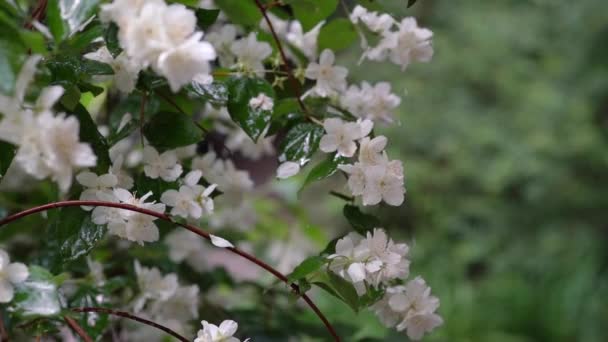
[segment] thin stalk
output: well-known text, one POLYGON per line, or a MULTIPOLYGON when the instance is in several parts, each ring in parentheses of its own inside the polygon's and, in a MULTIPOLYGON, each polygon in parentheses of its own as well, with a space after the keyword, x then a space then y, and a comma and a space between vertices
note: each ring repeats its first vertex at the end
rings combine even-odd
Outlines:
POLYGON ((92 338, 88 336, 88 335, 84 329, 74 320, 67 316, 63 317, 67 324, 73 329, 75 333, 81 337, 85 342, 93 342, 92 338))

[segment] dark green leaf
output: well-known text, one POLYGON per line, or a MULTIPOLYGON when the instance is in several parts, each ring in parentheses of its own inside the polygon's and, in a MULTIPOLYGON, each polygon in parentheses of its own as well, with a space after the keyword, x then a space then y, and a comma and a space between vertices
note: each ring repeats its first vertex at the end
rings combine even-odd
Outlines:
MULTIPOLYGON (((3 141, 0 141, 0 177, 5 177, 6 172, 10 165, 15 155, 16 151, 16 147, 13 145, 3 141)), ((1 184, 2 178, 0 178, 0 182, 1 184)))
POLYGON ((418 0, 408 0, 408 4, 407 6, 408 8, 414 5, 417 1, 418 0))
POLYGON ((338 4, 338 0, 292 0, 287 2, 292 8, 296 18, 300 21, 305 32, 311 29, 321 21, 327 18, 336 10, 338 4))
POLYGON ((329 279, 333 289, 338 293, 345 303, 349 305, 357 313, 359 309, 359 297, 352 283, 340 276, 331 271, 327 271, 329 279))
POLYGON ((69 32, 69 28, 66 22, 62 19, 61 15, 60 0, 49 0, 47 5, 46 18, 46 22, 54 38, 56 43, 60 42, 66 37, 69 32))
POLYGON ((118 36, 118 26, 114 23, 110 23, 105 31, 104 35, 104 39, 106 43, 106 46, 110 52, 114 56, 112 57, 117 57, 122 51, 119 41, 118 36))
POLYGON ((100 62, 88 59, 81 59, 81 72, 87 75, 110 75, 115 74, 111 66, 107 64, 100 62))
POLYGON ((347 158, 337 157, 334 155, 329 155, 326 159, 322 161, 318 164, 313 167, 309 173, 302 187, 303 188, 307 185, 313 182, 319 181, 328 177, 334 174, 338 170, 338 165, 346 163, 347 158))
POLYGON ((274 99, 274 92, 271 85, 265 80, 260 78, 242 77, 232 77, 227 81, 228 93, 228 99, 227 108, 233 120, 255 141, 262 135, 272 119, 272 112, 253 108, 249 104, 250 100, 262 93, 274 99))
POLYGON ((317 151, 320 139, 324 133, 324 129, 320 126, 312 123, 300 123, 290 129, 283 140, 280 147, 280 154, 279 159, 283 161, 295 161, 303 165, 309 161, 313 153, 317 151))
POLYGON ((81 51, 87 48, 96 38, 101 37, 104 33, 104 27, 98 22, 93 23, 87 29, 80 33, 75 35, 69 39, 68 44, 70 48, 76 51, 81 51))
POLYGON ((49 245, 53 247, 58 254, 55 256, 59 259, 54 262, 61 264, 75 260, 83 256, 87 255, 104 236, 106 231, 105 226, 94 224, 91 220, 91 216, 90 212, 85 211, 79 207, 67 207, 62 209, 56 219, 49 227, 47 238, 49 245))
MULTIPOLYGON (((94 313, 81 313, 74 317, 79 324, 93 340, 100 340, 108 325, 109 321, 108 315, 102 315, 94 313)), ((97 287, 89 285, 79 286, 73 295, 69 298, 68 303, 69 307, 101 307, 105 306, 104 303, 99 301, 98 298, 103 298, 102 293, 97 287)))
POLYGON ((237 0, 216 0, 215 3, 228 17, 233 23, 245 26, 257 26, 262 18, 262 14, 255 4, 253 0, 249 1, 237 0))
POLYGON ((81 141, 89 143, 97 157, 97 165, 93 170, 99 174, 107 173, 111 163, 110 157, 108 152, 109 148, 105 139, 99 132, 96 124, 86 109, 82 104, 78 104, 72 112, 69 113, 78 118, 80 125, 80 137, 81 141))
POLYGON ((350 20, 343 18, 333 20, 322 27, 318 37, 318 50, 322 51, 325 49, 330 49, 335 52, 349 47, 357 40, 358 36, 354 26, 350 20))
POLYGON ((215 23, 217 19, 220 12, 220 10, 218 9, 197 9, 195 13, 196 13, 197 21, 198 25, 202 30, 206 31, 209 27, 215 23))
POLYGON ((299 279, 304 278, 311 273, 315 272, 325 264, 325 258, 318 256, 313 256, 306 259, 295 268, 291 274, 289 274, 288 279, 291 283, 299 279))
POLYGON ((149 192, 152 192, 152 199, 156 201, 160 201, 161 194, 170 189, 177 189, 178 187, 177 182, 166 182, 159 178, 155 179, 148 178, 142 173, 137 176, 135 180, 135 188, 138 194, 142 196, 149 192))
POLYGON ((228 90, 225 84, 221 82, 214 82, 210 84, 202 84, 197 82, 193 82, 185 87, 186 93, 190 98, 197 99, 219 106, 224 106, 228 100, 228 90))
POLYGON ((199 142, 202 138, 202 132, 194 123, 191 117, 185 114, 174 112, 159 112, 151 118, 149 122, 144 127, 144 135, 152 145, 161 151, 189 145, 199 142))
POLYGON ((361 212, 361 210, 356 206, 346 204, 343 209, 343 213, 345 217, 354 229, 359 233, 363 235, 374 228, 381 226, 380 221, 375 216, 361 212))

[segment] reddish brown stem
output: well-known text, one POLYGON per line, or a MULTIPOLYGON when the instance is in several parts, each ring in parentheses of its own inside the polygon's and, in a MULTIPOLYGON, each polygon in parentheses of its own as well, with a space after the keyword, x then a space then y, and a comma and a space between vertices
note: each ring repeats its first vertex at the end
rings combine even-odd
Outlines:
MULTIPOLYGON (((90 201, 74 200, 72 201, 65 201, 50 203, 19 212, 0 220, 0 227, 7 224, 27 216, 52 209, 64 207, 85 206, 96 206, 117 208, 142 213, 180 226, 210 241, 212 240, 210 234, 195 226, 174 221, 171 217, 165 214, 131 205, 122 203, 118 203, 99 201, 90 201)), ((322 321, 329 332, 336 342, 340 342, 340 339, 335 330, 323 314, 309 297, 304 293, 302 293, 297 285, 289 282, 288 278, 280 272, 268 264, 252 255, 238 249, 234 247, 226 248, 226 249, 246 259, 267 271, 286 284, 290 286, 295 293, 301 296, 308 305, 322 321)))
POLYGON ((121 317, 136 321, 153 327, 157 329, 161 330, 183 342, 190 342, 190 340, 174 331, 169 328, 154 322, 131 314, 127 312, 120 311, 107 308, 95 307, 81 307, 77 308, 71 308, 72 311, 80 313, 87 313, 91 312, 98 313, 102 313, 121 317))
POLYGON ((65 316, 63 317, 66 322, 74 331, 78 335, 86 342, 93 342, 93 341, 84 330, 76 321, 69 317, 65 316))
POLYGON ((270 30, 278 50, 283 63, 283 66, 292 85, 297 101, 303 112, 307 115, 308 113, 307 109, 301 98, 302 95, 299 83, 295 77, 289 65, 287 57, 283 48, 282 44, 270 19, 267 13, 267 7, 258 0, 254 0, 257 6, 261 12, 270 30))
POLYGON ((46 12, 47 2, 47 0, 39 0, 37 5, 35 9, 34 9, 32 13, 31 18, 26 24, 25 22, 24 28, 31 30, 33 27, 32 21, 39 21, 43 20, 46 12))

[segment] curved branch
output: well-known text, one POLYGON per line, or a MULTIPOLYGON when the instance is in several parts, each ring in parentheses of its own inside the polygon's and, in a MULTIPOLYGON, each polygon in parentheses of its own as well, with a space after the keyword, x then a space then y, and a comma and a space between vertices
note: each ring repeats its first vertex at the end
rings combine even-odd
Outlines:
POLYGON ((309 113, 301 98, 302 95, 300 85, 296 79, 290 67, 289 66, 287 57, 283 48, 282 44, 270 19, 268 16, 267 11, 270 7, 267 7, 258 0, 254 0, 256 4, 264 18, 271 32, 273 38, 275 42, 284 66, 284 68, 291 83, 297 99, 298 104, 306 115, 309 113))
POLYGON ((93 342, 93 341, 84 330, 75 320, 67 316, 63 317, 66 322, 76 333, 78 335, 86 342, 93 342))
POLYGON ((183 342, 190 342, 190 340, 174 331, 169 328, 154 322, 131 314, 127 312, 119 311, 106 308, 98 307, 79 307, 69 309, 74 312, 83 313, 87 313, 91 312, 98 313, 102 313, 121 317, 133 320, 147 325, 163 331, 172 336, 183 342))
MULTIPOLYGON (((93 201, 71 200, 51 203, 28 209, 9 216, 0 221, 0 227, 7 224, 27 216, 52 209, 64 207, 87 206, 96 206, 117 208, 142 213, 178 225, 210 241, 212 240, 210 234, 195 226, 174 221, 168 215, 147 209, 128 204, 99 201, 93 201)), ((306 294, 301 292, 298 285, 291 283, 286 276, 268 264, 252 255, 234 247, 224 248, 246 259, 274 275, 275 277, 291 287, 294 292, 302 297, 302 298, 321 320, 336 342, 340 342, 340 338, 331 324, 315 304, 306 294)))

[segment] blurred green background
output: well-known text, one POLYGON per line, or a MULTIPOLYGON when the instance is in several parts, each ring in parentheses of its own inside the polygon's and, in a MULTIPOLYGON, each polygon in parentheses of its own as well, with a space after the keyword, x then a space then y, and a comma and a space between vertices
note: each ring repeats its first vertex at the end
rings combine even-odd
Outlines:
MULTIPOLYGON (((420 25, 434 30, 435 57, 430 64, 415 64, 402 74, 397 67, 366 62, 350 73, 356 80, 391 81, 396 93, 404 97, 399 114, 401 127, 381 128, 390 137, 391 157, 401 159, 405 162, 407 195, 404 208, 378 208, 378 213, 394 234, 412 242, 412 274, 424 275, 441 301, 440 311, 446 324, 429 337, 429 341, 608 341, 608 303, 608 3, 604 0, 494 0, 421 0, 409 10, 405 0, 379 1, 394 17, 417 16, 420 25)), ((359 51, 353 51, 352 61, 355 65, 359 51)))

